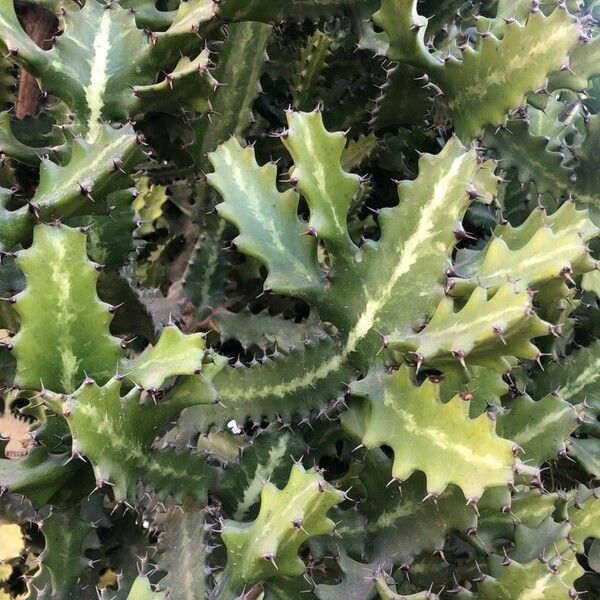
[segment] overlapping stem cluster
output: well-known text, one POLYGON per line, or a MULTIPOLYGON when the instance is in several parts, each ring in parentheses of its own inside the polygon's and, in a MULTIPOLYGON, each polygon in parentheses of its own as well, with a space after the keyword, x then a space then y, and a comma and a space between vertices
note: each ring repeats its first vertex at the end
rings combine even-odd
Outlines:
POLYGON ((94 589, 102 598, 262 599, 574 598, 600 590, 600 491, 593 486, 600 473, 598 306, 599 186, 596 173, 600 104, 598 6, 590 0, 449 2, 402 0, 307 2, 300 0, 85 0, 5 1, 0 7, 0 157, 0 452, 0 597, 81 598, 94 589), (51 40, 36 39, 36 18, 56 33, 51 40), (32 115, 15 110, 26 94, 32 115))

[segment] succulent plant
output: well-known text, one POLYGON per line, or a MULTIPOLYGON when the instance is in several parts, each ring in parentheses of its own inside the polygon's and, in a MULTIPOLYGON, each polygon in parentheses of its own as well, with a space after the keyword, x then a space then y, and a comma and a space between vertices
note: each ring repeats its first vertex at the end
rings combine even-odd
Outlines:
POLYGON ((507 599, 600 597, 600 345, 600 185, 596 161, 600 144, 600 8, 595 0, 89 0, 4 0, 0 10, 0 598, 279 600, 507 599))

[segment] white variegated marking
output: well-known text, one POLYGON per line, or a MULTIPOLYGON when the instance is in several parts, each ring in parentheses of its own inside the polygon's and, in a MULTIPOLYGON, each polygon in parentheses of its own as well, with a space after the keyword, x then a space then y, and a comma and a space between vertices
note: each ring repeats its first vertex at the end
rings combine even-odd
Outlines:
POLYGON ((180 559, 183 565, 178 569, 178 573, 183 575, 185 579, 185 583, 182 587, 191 599, 197 590, 194 581, 194 575, 198 566, 196 565, 198 548, 193 545, 193 541, 189 535, 186 524, 192 517, 192 515, 184 513, 180 523, 179 531, 180 529, 181 548, 180 559))
POLYGON ((587 387, 597 381, 600 377, 600 358, 591 363, 571 382, 567 383, 560 391, 560 396, 563 400, 568 401, 574 397, 587 387))
MULTIPOLYGON (((542 56, 551 51, 556 57, 556 48, 572 34, 568 28, 556 27, 546 33, 543 39, 539 40, 533 45, 527 48, 527 52, 519 52, 504 63, 502 69, 492 69, 484 71, 486 77, 476 79, 471 85, 463 86, 455 97, 449 100, 449 105, 451 109, 461 105, 467 97, 467 105, 472 105, 474 99, 480 100, 486 97, 493 86, 505 86, 510 84, 521 70, 531 68, 533 57, 542 56)), ((557 56, 557 60, 563 57, 557 56)), ((572 39, 575 44, 576 39, 572 39)))
MULTIPOLYGON (((94 153, 90 161, 86 164, 85 173, 96 176, 98 169, 106 169, 106 163, 118 156, 122 156, 125 140, 125 136, 121 135, 116 135, 113 140, 94 153)), ((43 205, 49 205, 58 199, 62 197, 66 190, 78 189, 79 184, 85 179, 85 175, 82 169, 71 169, 69 179, 60 179, 60 185, 52 188, 48 193, 34 196, 34 200, 43 205)))
POLYGON ((414 337, 419 340, 424 344, 431 344, 436 340, 441 343, 449 339, 453 339, 466 334, 472 334, 473 339, 481 338, 481 332, 489 332, 489 337, 493 336, 492 326, 501 323, 510 323, 516 318, 522 318, 525 309, 531 304, 525 297, 523 302, 513 306, 506 306, 494 312, 484 312, 490 306, 485 304, 481 305, 481 309, 484 313, 474 319, 462 322, 458 320, 452 325, 446 326, 443 330, 439 331, 428 332, 427 328, 417 336, 414 337))
POLYGON ((582 531, 585 531, 588 526, 597 521, 598 517, 598 510, 592 511, 590 507, 586 506, 586 510, 584 516, 577 521, 577 528, 582 531))
POLYGON ((112 11, 104 9, 98 30, 94 39, 94 52, 90 61, 90 79, 84 90, 86 101, 89 109, 87 141, 92 142, 97 138, 100 131, 104 94, 108 80, 108 69, 110 44, 111 22, 111 17, 112 11))
MULTIPOLYGON (((532 251, 528 258, 520 261, 517 268, 519 272, 533 271, 535 273, 540 266, 558 262, 562 260, 569 261, 576 255, 585 251, 585 247, 581 239, 577 237, 567 244, 565 243, 558 243, 558 239, 554 240, 553 246, 551 250, 546 250, 543 254, 532 251)), ((515 277, 515 268, 512 266, 497 269, 490 273, 483 272, 479 273, 479 278, 491 279, 498 278, 505 279, 511 276, 515 277)))
POLYGON ((101 264, 105 264, 108 257, 108 251, 107 247, 103 245, 100 235, 100 227, 92 227, 87 231, 88 240, 89 254, 95 258, 95 260, 101 264))
MULTIPOLYGON (((544 174, 544 178, 550 181, 556 188, 556 190, 566 191, 570 191, 569 187, 561 178, 557 176, 544 164, 540 161, 536 160, 536 154, 532 153, 522 154, 522 146, 517 143, 513 143, 513 136, 509 134, 503 136, 502 139, 503 143, 507 146, 513 155, 520 156, 522 161, 526 162, 533 172, 542 173, 544 174)), ((565 168, 565 176, 569 175, 565 168)))
MULTIPOLYGON (((284 256, 293 261, 296 273, 300 274, 308 281, 312 281, 314 276, 302 261, 290 254, 288 245, 274 219, 273 210, 265 211, 259 200, 261 196, 260 183, 256 184, 258 189, 256 193, 248 189, 249 185, 247 166, 225 146, 221 146, 219 151, 228 171, 239 191, 245 194, 248 201, 246 205, 257 225, 264 229, 271 244, 284 256)), ((244 158, 248 158, 253 162, 251 172, 256 174, 257 168, 264 173, 268 166, 258 167, 254 161, 254 155, 248 150, 244 150, 244 158)))
MULTIPOLYGON (((322 495, 316 491, 317 489, 314 478, 305 474, 304 470, 300 467, 302 470, 302 488, 293 487, 294 493, 286 493, 294 476, 294 469, 284 490, 278 490, 279 497, 282 499, 287 497, 288 501, 285 505, 279 506, 277 513, 270 518, 263 521, 263 526, 259 532, 260 538, 256 538, 256 543, 265 543, 270 546, 273 542, 267 537, 270 531, 281 526, 285 528, 289 527, 289 522, 300 515, 304 518, 305 522, 311 518, 317 516, 322 505, 318 498, 322 495)), ((328 524, 332 531, 334 527, 333 522, 323 515, 319 517, 328 524)), ((298 479, 296 479, 296 487, 298 483, 298 479)), ((270 547, 264 549, 270 551, 270 547)))
POLYGON ((286 452, 289 437, 287 434, 280 437, 277 444, 272 447, 269 453, 266 465, 258 464, 254 476, 248 483, 244 491, 243 497, 236 508, 234 519, 240 521, 245 518, 249 510, 259 498, 263 485, 264 481, 268 480, 271 475, 280 462, 286 452))
MULTIPOLYGON (((138 440, 134 439, 127 430, 115 428, 115 422, 106 414, 102 414, 92 405, 79 402, 76 410, 91 421, 90 429, 96 432, 110 442, 110 449, 123 458, 124 464, 113 464, 112 466, 120 471, 130 468, 131 463, 135 462, 141 471, 145 471, 149 476, 156 475, 166 479, 193 481, 203 485, 205 481, 203 477, 187 472, 183 473, 178 469, 165 463, 159 464, 154 458, 154 454, 142 447, 138 440)), ((112 453, 105 457, 107 461, 112 463, 114 457, 112 453)), ((143 477, 141 472, 137 475, 143 477)), ((160 457, 161 453, 155 456, 160 457)))
MULTIPOLYGON (((236 390, 236 401, 252 400, 258 397, 271 396, 282 398, 296 390, 313 386, 318 382, 337 370, 345 363, 348 356, 355 351, 358 345, 370 332, 375 325, 380 312, 389 301, 398 282, 416 263, 421 256, 422 248, 428 249, 431 238, 435 233, 434 229, 435 217, 443 208, 450 188, 465 163, 473 160, 471 155, 465 153, 454 160, 449 170, 436 181, 431 199, 422 209, 415 229, 404 245, 398 247, 399 260, 388 278, 375 290, 365 290, 365 308, 350 332, 345 344, 339 353, 325 361, 315 369, 307 371, 299 376, 275 385, 262 388, 249 386, 243 390, 236 390)), ((245 181, 243 172, 237 173, 234 167, 233 176, 245 181)))
POLYGON ((359 342, 370 332, 376 321, 379 312, 389 301, 395 287, 402 276, 409 272, 421 255, 421 249, 426 246, 433 234, 433 228, 436 214, 442 210, 449 189, 465 162, 473 159, 470 155, 465 154, 453 161, 451 168, 441 177, 435 183, 431 200, 422 208, 416 228, 413 233, 400 249, 400 258, 390 276, 381 287, 371 296, 367 296, 365 309, 348 337, 347 347, 351 352, 356 348, 359 342))
MULTIPOLYGON (((327 185, 328 175, 325 170, 325 163, 320 161, 313 161, 311 165, 313 172, 312 174, 320 194, 322 203, 326 205, 330 210, 330 214, 334 222, 336 228, 340 234, 344 235, 346 226, 345 223, 341 223, 327 185)), ((317 156, 318 152, 315 146, 313 136, 308 134, 302 141, 306 144, 306 148, 308 156, 317 156)))
POLYGON ((74 390, 77 384, 76 380, 80 361, 73 351, 72 324, 76 317, 76 313, 72 310, 71 283, 69 273, 65 270, 66 260, 66 250, 61 238, 54 236, 48 236, 53 249, 53 261, 51 265, 51 277, 57 297, 56 302, 56 321, 59 325, 59 337, 57 341, 57 349, 60 359, 60 381, 63 388, 68 391, 74 390))
POLYGON ((218 263, 220 241, 226 225, 225 221, 221 220, 215 235, 216 243, 212 244, 209 251, 208 258, 202 280, 202 284, 200 290, 200 298, 198 306, 202 307, 207 305, 210 294, 210 287, 212 278, 218 263))
POLYGON ((457 441, 443 429, 418 423, 414 415, 401 408, 398 404, 396 396, 386 392, 384 399, 384 404, 396 412, 401 420, 403 428, 409 433, 418 437, 424 437, 435 447, 444 452, 454 453, 467 463, 475 465, 480 469, 503 470, 508 467, 505 463, 491 452, 488 453, 489 448, 478 448, 476 452, 470 447, 457 441))
POLYGON ((209 20, 215 13, 217 3, 207 0, 200 0, 199 2, 191 3, 181 3, 175 20, 169 29, 163 35, 167 36, 184 32, 188 33, 204 22, 209 20))
POLYGON ((545 596, 545 591, 553 575, 553 572, 549 572, 545 575, 537 580, 534 587, 526 590, 518 596, 517 600, 544 600, 545 596))
POLYGON ((430 510, 427 506, 421 502, 417 503, 411 502, 399 502, 394 510, 385 512, 378 517, 376 521, 367 523, 367 531, 373 533, 393 526, 399 519, 407 517, 416 518, 419 513, 425 510, 430 510))
POLYGON ((514 436, 513 441, 520 445, 527 444, 537 437, 544 434, 549 427, 560 421, 565 414, 572 413, 571 408, 567 406, 561 410, 547 414, 543 418, 532 425, 529 425, 515 436, 514 436))

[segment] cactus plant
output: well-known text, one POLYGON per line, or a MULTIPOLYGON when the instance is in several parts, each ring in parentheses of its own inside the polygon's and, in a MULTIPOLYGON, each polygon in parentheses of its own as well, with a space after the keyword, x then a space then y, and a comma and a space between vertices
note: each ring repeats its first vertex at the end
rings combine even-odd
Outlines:
POLYGON ((600 345, 600 186, 596 166, 600 117, 598 3, 591 0, 251 0, 4 0, 0 6, 0 480, 0 598, 278 600, 302 598, 324 600, 592 598, 600 596, 600 427, 600 345), (31 21, 53 37, 40 40, 31 21))

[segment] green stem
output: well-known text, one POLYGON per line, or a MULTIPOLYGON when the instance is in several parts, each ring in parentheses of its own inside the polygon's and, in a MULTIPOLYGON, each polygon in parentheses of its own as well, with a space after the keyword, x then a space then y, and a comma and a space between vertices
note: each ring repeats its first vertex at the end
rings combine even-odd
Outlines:
POLYGON ((232 578, 232 570, 228 564, 225 568, 211 597, 211 600, 231 600, 236 598, 237 596, 236 592, 233 586, 234 582, 232 578))
POLYGON ((5 211, 0 207, 0 248, 11 249, 19 243, 24 242, 30 238, 34 220, 33 215, 28 206, 24 206, 14 211, 5 211))

